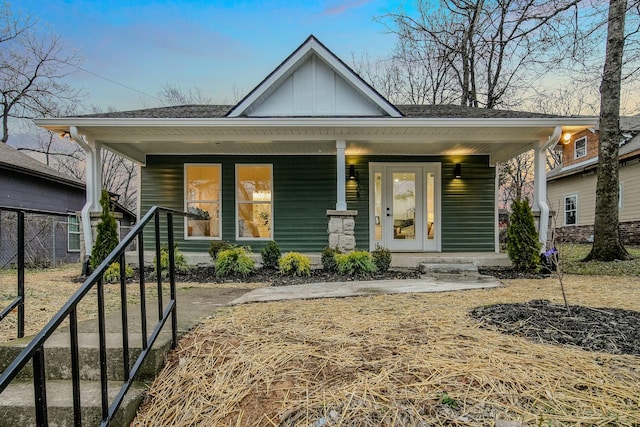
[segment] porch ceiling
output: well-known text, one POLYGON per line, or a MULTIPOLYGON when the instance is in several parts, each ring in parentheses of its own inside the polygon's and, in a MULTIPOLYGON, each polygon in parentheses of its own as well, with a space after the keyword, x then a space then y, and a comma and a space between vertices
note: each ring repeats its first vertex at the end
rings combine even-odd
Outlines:
POLYGON ((561 126, 564 133, 573 133, 594 125, 594 119, 587 118, 515 119, 447 119, 347 118, 227 119, 116 119, 75 118, 71 119, 38 119, 37 124, 60 134, 68 132, 71 126, 77 126, 79 133, 113 151, 144 164, 147 155, 162 154, 168 155, 189 154, 335 154, 335 140, 347 140, 347 154, 360 155, 376 154, 385 155, 399 154, 412 155, 490 155, 493 163, 504 161, 547 140, 556 126, 561 126))

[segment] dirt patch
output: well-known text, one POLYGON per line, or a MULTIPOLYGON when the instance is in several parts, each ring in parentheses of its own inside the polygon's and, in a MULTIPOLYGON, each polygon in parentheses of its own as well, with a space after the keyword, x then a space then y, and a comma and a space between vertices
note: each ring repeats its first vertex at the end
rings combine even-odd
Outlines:
POLYGON ((470 315, 480 321, 483 327, 492 328, 502 332, 529 338, 536 342, 563 345, 574 345, 589 351, 621 354, 640 355, 640 312, 614 308, 599 308, 580 306, 570 306, 570 313, 564 305, 554 304, 547 300, 535 300, 523 303, 501 304, 476 308, 470 311, 470 315))

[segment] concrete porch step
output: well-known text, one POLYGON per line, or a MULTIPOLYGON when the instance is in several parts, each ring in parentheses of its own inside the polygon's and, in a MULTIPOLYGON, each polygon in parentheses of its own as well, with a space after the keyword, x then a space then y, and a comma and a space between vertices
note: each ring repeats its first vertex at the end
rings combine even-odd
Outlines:
POLYGON ((437 263, 421 262, 419 265, 419 270, 422 274, 429 275, 445 275, 449 276, 453 275, 474 276, 478 276, 478 268, 476 265, 468 263, 437 263))
MULTIPOLYGON (((34 389, 32 381, 15 381, 6 388, 0 403, 0 427, 9 426, 36 426, 34 403, 34 389)), ((46 393, 48 405, 48 420, 50 426, 74 426, 72 391, 71 381, 61 380, 46 381, 46 393)), ((99 425, 101 421, 101 387, 99 381, 81 381, 82 424, 90 426, 99 425)), ((129 390, 111 425, 128 425, 133 418, 145 392, 145 385, 141 383, 134 383, 129 390)), ((122 384, 116 381, 115 383, 108 383, 107 388, 110 401, 114 399, 122 384)))
MULTIPOLYGON (((70 338, 68 333, 54 333, 45 344, 45 370, 47 379, 55 379, 66 380, 71 379, 72 374, 70 366, 70 338)), ((81 380, 99 380, 100 376, 99 337, 97 333, 78 333, 79 347, 80 375, 81 380)), ((170 348, 170 335, 163 333, 159 337, 145 361, 138 375, 139 380, 152 380, 163 366, 170 348)), ((120 333, 106 333, 107 355, 107 379, 116 381, 124 379, 122 337, 120 333)), ((0 343, 0 372, 3 372, 25 347, 32 337, 0 343)), ((129 334, 129 358, 131 367, 142 350, 141 336, 137 334, 129 334)), ((28 363, 17 377, 23 379, 32 377, 32 364, 28 363)))

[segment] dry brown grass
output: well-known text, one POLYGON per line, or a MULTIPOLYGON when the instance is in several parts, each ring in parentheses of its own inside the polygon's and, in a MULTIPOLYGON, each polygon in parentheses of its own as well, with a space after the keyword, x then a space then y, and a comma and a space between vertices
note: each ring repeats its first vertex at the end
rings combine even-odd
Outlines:
MULTIPOLYGON (((231 308, 208 320, 182 341, 172 360, 150 388, 149 399, 132 425, 140 426, 177 425, 267 426, 271 425, 324 426, 439 425, 492 426, 495 419, 519 420, 530 425, 640 425, 640 358, 587 352, 579 349, 540 344, 481 328, 466 314, 470 308, 486 304, 527 301, 544 298, 561 304, 561 293, 555 280, 509 280, 504 288, 433 294, 417 294, 255 304, 231 308)), ((616 307, 639 311, 640 278, 566 276, 565 281, 570 303, 600 307, 616 307)))
MULTIPOLYGON (((82 284, 79 278, 82 267, 78 264, 69 264, 56 268, 37 270, 28 270, 25 274, 25 336, 33 335, 41 330, 82 284)), ((17 274, 15 270, 0 270, 0 310, 9 305, 17 295, 17 274)), ((78 307, 78 317, 80 321, 97 318, 97 299, 95 291, 91 291, 78 307)), ((118 285, 105 285, 105 314, 118 311, 120 306, 120 293, 118 285)), ((17 334, 16 324, 18 316, 13 313, 0 322, 0 343, 16 338, 17 334)), ((177 288, 190 287, 233 287, 238 285, 233 284, 179 283, 177 288)), ((138 283, 128 287, 128 303, 133 304, 139 303, 138 283)), ((152 281, 147 283, 146 292, 148 297, 153 299, 157 294, 157 284, 152 281)), ((262 284, 253 284, 243 283, 242 288, 253 288, 263 286, 262 284)))

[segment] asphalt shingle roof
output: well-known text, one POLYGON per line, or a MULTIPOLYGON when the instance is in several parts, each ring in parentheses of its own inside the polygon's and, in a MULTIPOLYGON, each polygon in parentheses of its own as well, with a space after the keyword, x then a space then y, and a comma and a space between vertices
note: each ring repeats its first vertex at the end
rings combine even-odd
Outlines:
MULTIPOLYGON (((407 118, 558 118, 564 116, 520 111, 477 108, 450 104, 448 105, 396 105, 397 109, 407 118)), ((79 116, 83 118, 209 118, 224 118, 234 105, 183 105, 179 106, 162 107, 136 110, 90 114, 79 116)))

